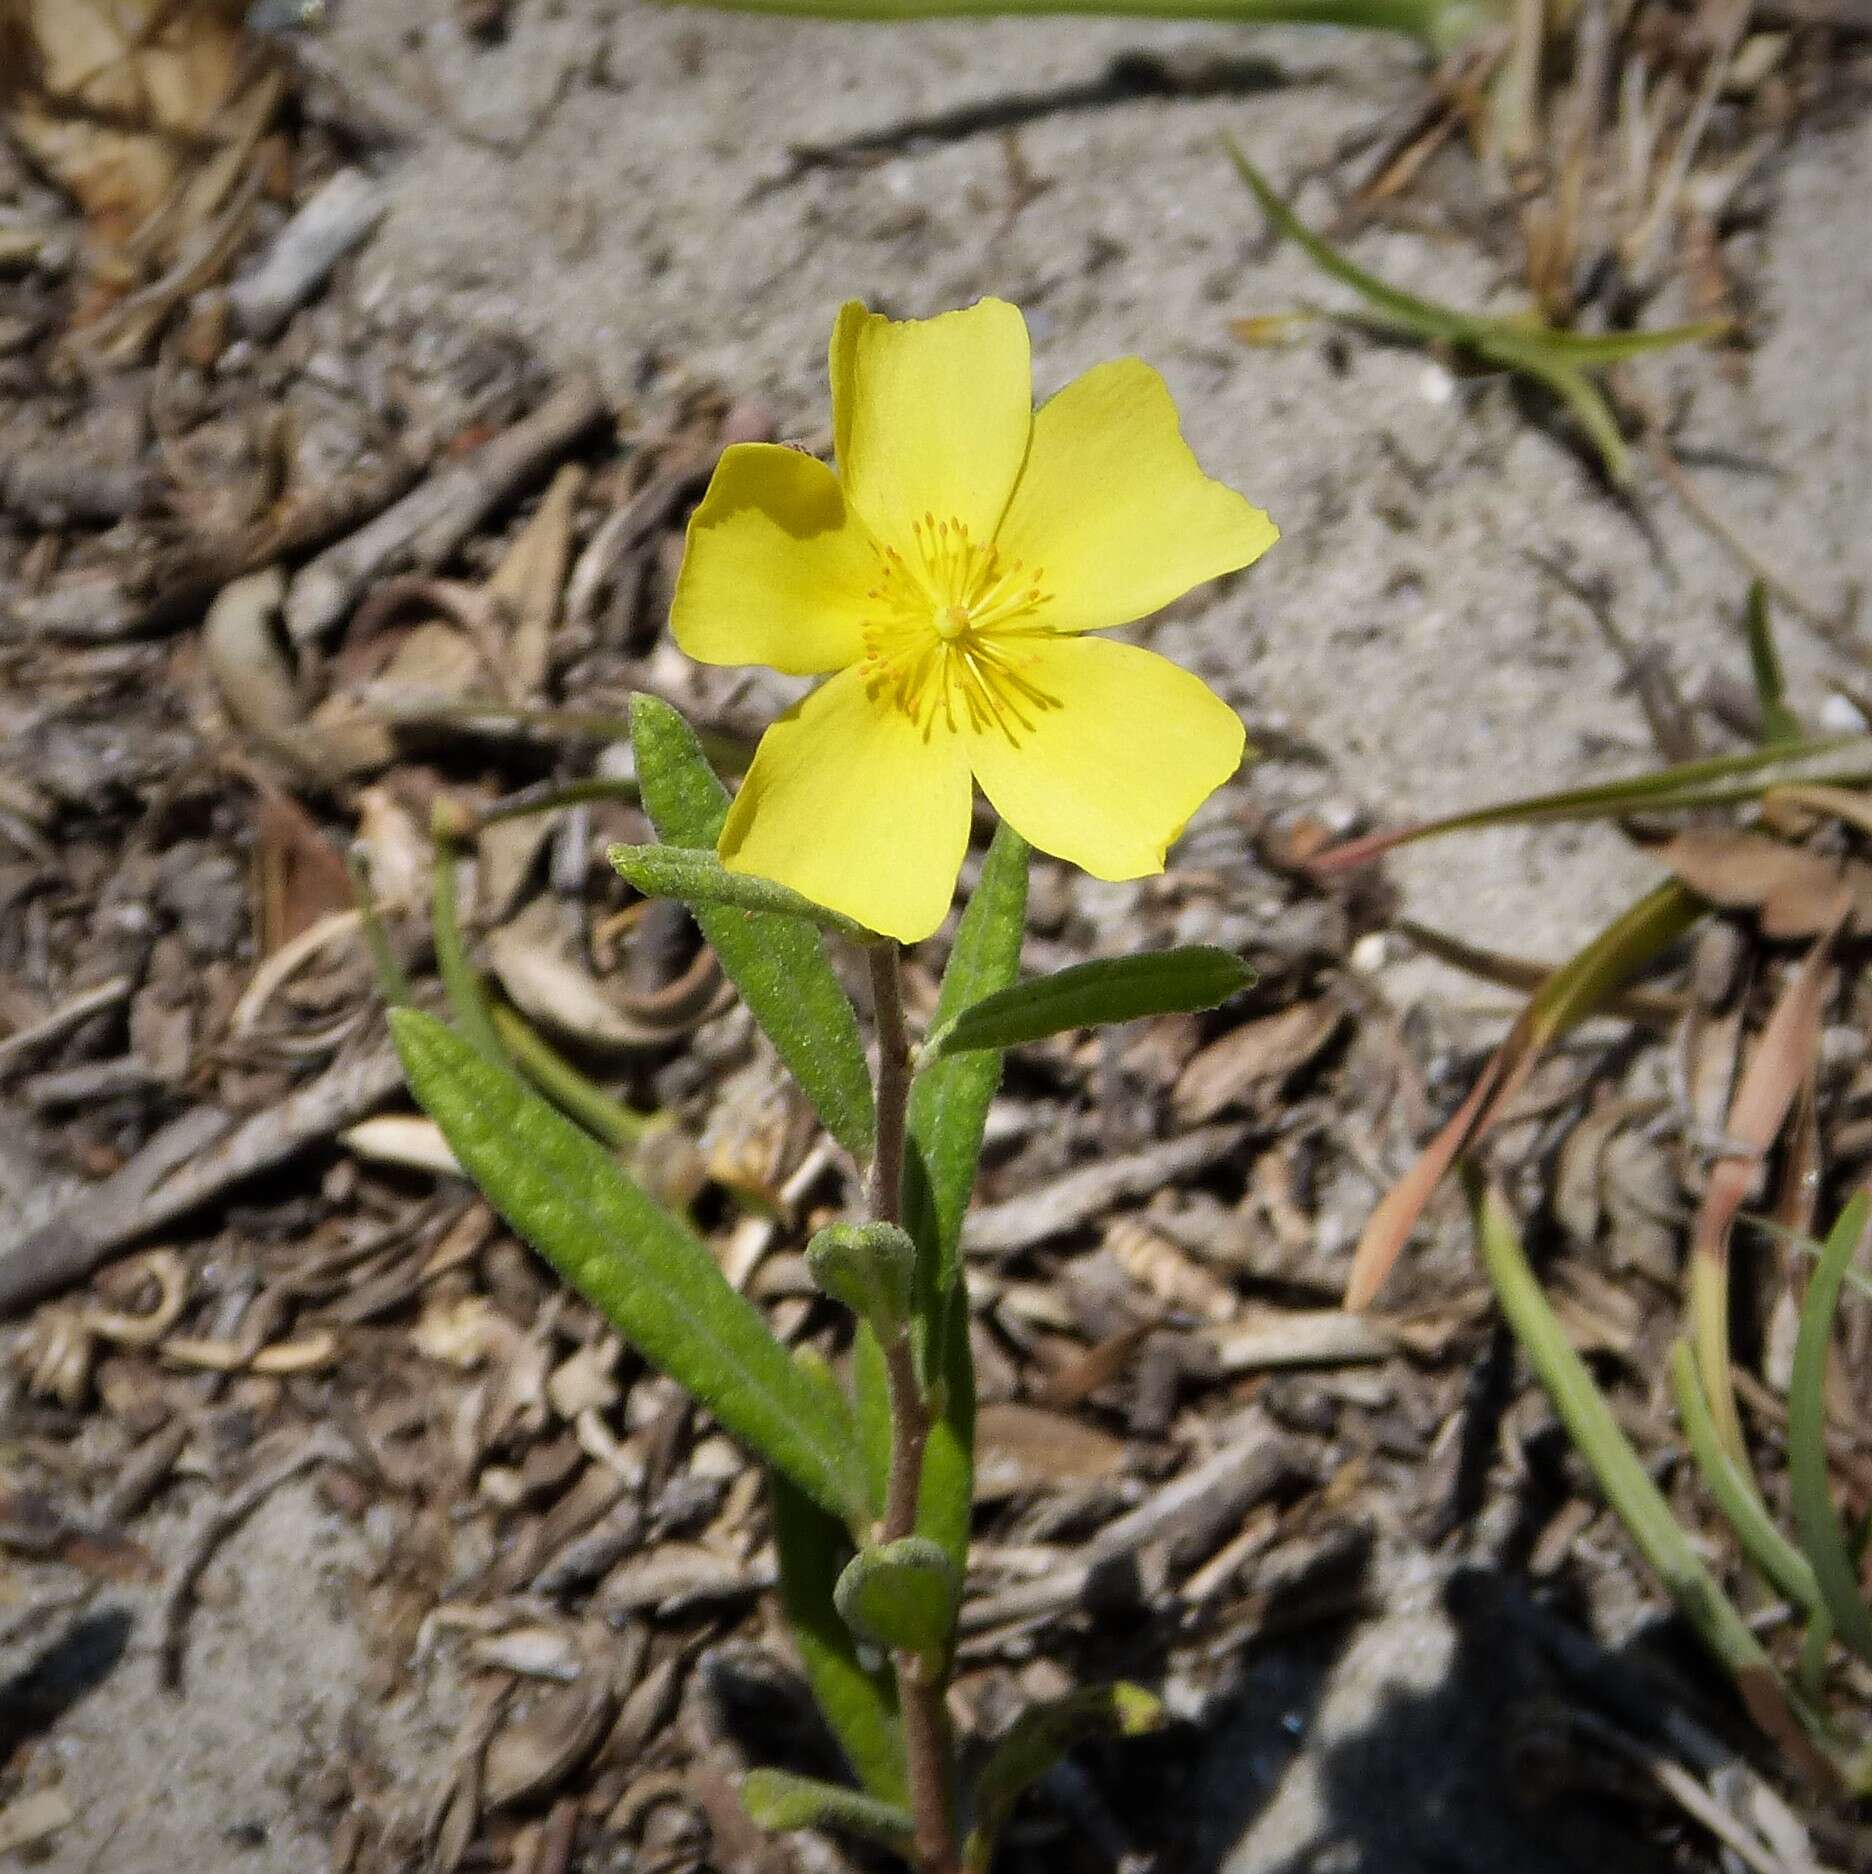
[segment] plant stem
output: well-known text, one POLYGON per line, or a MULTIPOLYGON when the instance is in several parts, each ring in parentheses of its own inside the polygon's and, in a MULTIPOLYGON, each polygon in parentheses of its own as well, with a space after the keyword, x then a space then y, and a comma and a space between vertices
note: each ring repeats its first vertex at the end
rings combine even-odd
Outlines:
POLYGON ((903 1006, 899 947, 893 940, 867 945, 879 1054, 876 1088, 877 1128, 870 1183, 870 1203, 873 1220, 901 1226, 905 1132, 910 1086, 910 1046, 903 1006))
MULTIPOLYGON (((951 1744, 946 1708, 947 1670, 911 1652, 894 1655, 915 1831, 915 1855, 921 1874, 955 1874, 959 1864, 952 1803, 951 1744)), ((904 1149, 911 1076, 911 1052, 903 1005, 899 946, 891 941, 867 946, 879 1054, 876 1086, 877 1142, 871 1170, 870 1209, 875 1221, 901 1225, 904 1149)), ((930 1414, 917 1373, 911 1337, 906 1330, 884 1347, 892 1426, 891 1459, 882 1537, 886 1543, 914 1534, 930 1414)))

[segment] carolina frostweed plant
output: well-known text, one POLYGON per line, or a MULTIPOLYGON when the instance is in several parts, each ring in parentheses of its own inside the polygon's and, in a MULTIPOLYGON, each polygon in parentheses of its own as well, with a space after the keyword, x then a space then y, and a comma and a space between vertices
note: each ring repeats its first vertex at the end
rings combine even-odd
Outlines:
POLYGON ((1268 518, 1198 468, 1160 378, 1136 359, 1098 366, 1033 412, 1027 330, 1016 308, 992 300, 927 321, 894 322, 848 304, 831 340, 835 467, 776 445, 730 447, 693 518, 671 613, 676 641, 694 657, 827 678, 768 730, 732 802, 679 714, 648 696, 631 704, 639 786, 659 844, 612 850, 613 864, 638 890, 683 900, 826 1127, 868 1171, 863 1219, 819 1231, 806 1251, 814 1281, 855 1322, 846 1374, 784 1348, 687 1227, 643 1192, 551 1077, 530 1088, 491 1025, 452 989, 463 1032, 406 1006, 391 1017, 411 1087, 496 1208, 653 1363, 683 1383, 769 1470, 781 1599, 813 1693, 856 1778, 853 1787, 762 1769, 746 1779, 746 1804, 765 1826, 839 1828, 892 1847, 926 1874, 982 1874, 1018 1795, 1080 1739, 1149 1728, 1157 1703, 1136 1686, 1091 1687, 1022 1715, 963 1790, 945 1702, 968 1555, 974 1407, 961 1231, 1004 1049, 1082 1026, 1214 1006, 1251 980, 1236 956, 1202 946, 1117 958, 1017 981, 1030 845, 1112 880, 1156 873, 1192 813, 1240 765, 1245 739, 1236 715, 1194 677, 1151 653, 1091 635, 1149 614, 1197 584, 1251 563, 1276 537, 1268 518), (1002 820, 957 928, 933 1021, 913 1042, 901 993, 900 946, 933 935, 954 898, 977 782, 1002 820), (825 951, 828 934, 856 945, 868 968, 876 1068, 868 1067, 857 1011, 825 951))

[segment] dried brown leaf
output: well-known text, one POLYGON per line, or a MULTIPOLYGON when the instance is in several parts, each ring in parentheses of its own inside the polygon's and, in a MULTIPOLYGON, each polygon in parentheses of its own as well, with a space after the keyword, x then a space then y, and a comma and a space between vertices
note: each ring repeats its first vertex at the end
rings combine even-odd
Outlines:
POLYGON ((1277 1013, 1245 1023, 1206 1047, 1189 1062, 1176 1085, 1175 1102, 1178 1117, 1186 1124, 1201 1124, 1244 1100, 1258 1089, 1271 1091, 1320 1053, 1340 1026, 1344 1013, 1333 1001, 1323 998, 1293 1005, 1277 1013))
POLYGON ((983 1406, 977 1428, 976 1500, 991 1501, 1018 1493, 1071 1482, 1099 1482, 1120 1474, 1128 1451, 1124 1443, 1072 1416, 1013 1401, 983 1406))
POLYGON ((594 1750, 603 1737, 615 1709, 611 1686, 600 1677, 589 1683, 575 1683, 539 1699, 519 1715, 509 1717, 489 1741, 483 1760, 483 1803, 490 1808, 505 1807, 549 1792, 565 1780, 594 1750))
POLYGON ((1712 826, 1685 829, 1659 849, 1656 856, 1699 895, 1724 908, 1753 910, 1758 914, 1764 934, 1774 939, 1816 935, 1834 925, 1849 909, 1862 920, 1872 908, 1872 872, 1861 866, 1849 868, 1821 854, 1758 833, 1712 826))

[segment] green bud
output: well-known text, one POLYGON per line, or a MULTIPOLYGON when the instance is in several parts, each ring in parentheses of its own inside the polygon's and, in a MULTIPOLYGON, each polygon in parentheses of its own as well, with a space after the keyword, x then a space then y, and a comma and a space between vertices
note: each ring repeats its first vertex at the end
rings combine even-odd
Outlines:
POLYGON ((847 1307, 872 1327, 886 1345, 898 1339, 910 1319, 917 1252, 911 1239, 901 1228, 887 1223, 833 1224, 815 1233, 806 1250, 806 1260, 813 1279, 824 1293, 847 1307))
POLYGON ((842 1572, 834 1588, 834 1606, 857 1638, 891 1652, 908 1652, 923 1658, 939 1657, 949 1645, 959 1596, 957 1577, 942 1547, 926 1538, 913 1536, 861 1550, 842 1572))

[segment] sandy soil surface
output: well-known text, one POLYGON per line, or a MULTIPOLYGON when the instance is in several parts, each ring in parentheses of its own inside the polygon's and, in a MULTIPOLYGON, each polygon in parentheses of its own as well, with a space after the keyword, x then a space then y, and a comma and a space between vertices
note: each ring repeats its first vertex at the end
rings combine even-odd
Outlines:
MULTIPOLYGON (((1043 391, 1103 357, 1138 351, 1167 375, 1203 463, 1269 508, 1286 537, 1254 573, 1181 609, 1156 630, 1160 645, 1204 672, 1285 757, 1257 784, 1394 818, 1610 775, 1651 755, 1615 655, 1533 557, 1603 584, 1629 637, 1661 651, 1683 680, 1741 666, 1738 568, 1654 483, 1622 508, 1557 435, 1530 422, 1500 383, 1461 384, 1418 352, 1308 330, 1286 350, 1246 350, 1228 336, 1230 317, 1344 299, 1291 250, 1269 254, 1260 219, 1217 147, 1227 129, 1286 187, 1330 157, 1348 130, 1406 108, 1418 83, 1409 52, 1353 36, 1061 22, 851 29, 663 11, 621 0, 522 3, 505 47, 471 47, 445 0, 337 5, 320 55, 410 141, 387 165, 393 207, 363 264, 381 292, 428 305, 433 319, 516 324, 556 361, 592 360, 621 391, 685 373, 770 402, 787 430, 809 436, 826 422, 823 344, 842 298, 916 315, 996 292, 1028 309, 1043 391), (1123 58, 1162 60, 1197 96, 1128 95, 1123 58), (790 151, 876 139, 862 160, 806 161, 790 151)), ((133 1665, 76 1706, 62 1736, 67 1786, 110 1792, 59 1837, 47 1866, 63 1874, 226 1868, 285 1874, 319 1858, 306 1790, 327 1740, 381 1716, 356 1642, 346 1583, 370 1561, 362 1540, 290 1494, 266 1507, 216 1564, 223 1592, 194 1616, 185 1702, 154 1686, 151 1605, 134 1610, 133 1665)), ((1732 378, 1701 357, 1644 366, 1643 382, 1684 405, 1684 442, 1758 463, 1749 473, 1703 471, 1712 494, 1789 581, 1829 608, 1872 573, 1872 339, 1863 316, 1865 202, 1872 189, 1872 125, 1813 132, 1774 173, 1775 209, 1742 269, 1761 289, 1762 341, 1732 378)), ((1413 914, 1476 942, 1556 954, 1618 908, 1649 869, 1611 833, 1476 836, 1405 856, 1395 870, 1413 914)), ((1359 237, 1358 257, 1399 283, 1465 305, 1516 303, 1472 242, 1384 230, 1359 237)), ((429 1714, 386 1732, 381 1755, 417 1791, 451 1725, 429 1714)), ((1313 1811, 1296 1799, 1284 1837, 1257 1839, 1254 1865, 1308 1867, 1313 1811)), ((1389 1683, 1382 1660, 1358 1654, 1350 1692, 1330 1702, 1337 1734, 1389 1683)), ((1782 637, 1797 688, 1828 669, 1819 642, 1790 618, 1782 637)))
MULTIPOLYGON (((657 367, 716 376, 808 435, 827 421, 823 350, 836 306, 849 295, 910 316, 998 293, 1029 311, 1042 393, 1104 357, 1136 351, 1165 372, 1202 462, 1270 510, 1285 538, 1253 572, 1159 627, 1162 648, 1201 669, 1257 725, 1318 754, 1314 791, 1386 818, 1438 814, 1502 795, 1604 778, 1650 757, 1637 709, 1617 701, 1622 668, 1584 611, 1535 566, 1537 554, 1604 588, 1631 640, 1660 650, 1686 681, 1738 664, 1742 573, 1655 482, 1624 510, 1562 441, 1528 422, 1502 384, 1461 384, 1415 349, 1330 343, 1323 327, 1283 350, 1243 349, 1226 332, 1230 316, 1353 302, 1291 248, 1269 253, 1261 218, 1218 147, 1228 131, 1285 187, 1330 159, 1347 133, 1406 112, 1420 84, 1410 51, 1367 36, 1086 22, 844 27, 587 3, 526 8, 507 48, 470 47, 439 0, 343 8, 329 44, 340 69, 417 140, 394 177, 395 205, 369 260, 389 288, 432 295, 436 317, 513 320, 555 358, 592 360, 622 389, 657 367), (1123 97, 1122 59, 1145 54, 1204 97, 1123 97), (797 151, 876 141, 869 160, 802 167, 797 151)), ((1686 401, 1685 444, 1748 459, 1751 472, 1706 475, 1713 496, 1792 584, 1829 608, 1871 575, 1872 411, 1862 252, 1838 231, 1864 221, 1872 132, 1864 123, 1804 143, 1773 176, 1777 207, 1745 271, 1761 285, 1762 343, 1734 383, 1700 357, 1644 366, 1648 388, 1686 401)), ((1538 953, 1576 943, 1623 902, 1647 869, 1612 833, 1470 836, 1404 857, 1397 871, 1413 914, 1483 943, 1538 953)), ((1472 242, 1379 231, 1357 242, 1357 258, 1396 283, 1455 304, 1508 310, 1520 303, 1472 242)), ((1822 665, 1816 645, 1790 621, 1786 650, 1797 684, 1822 665)))

